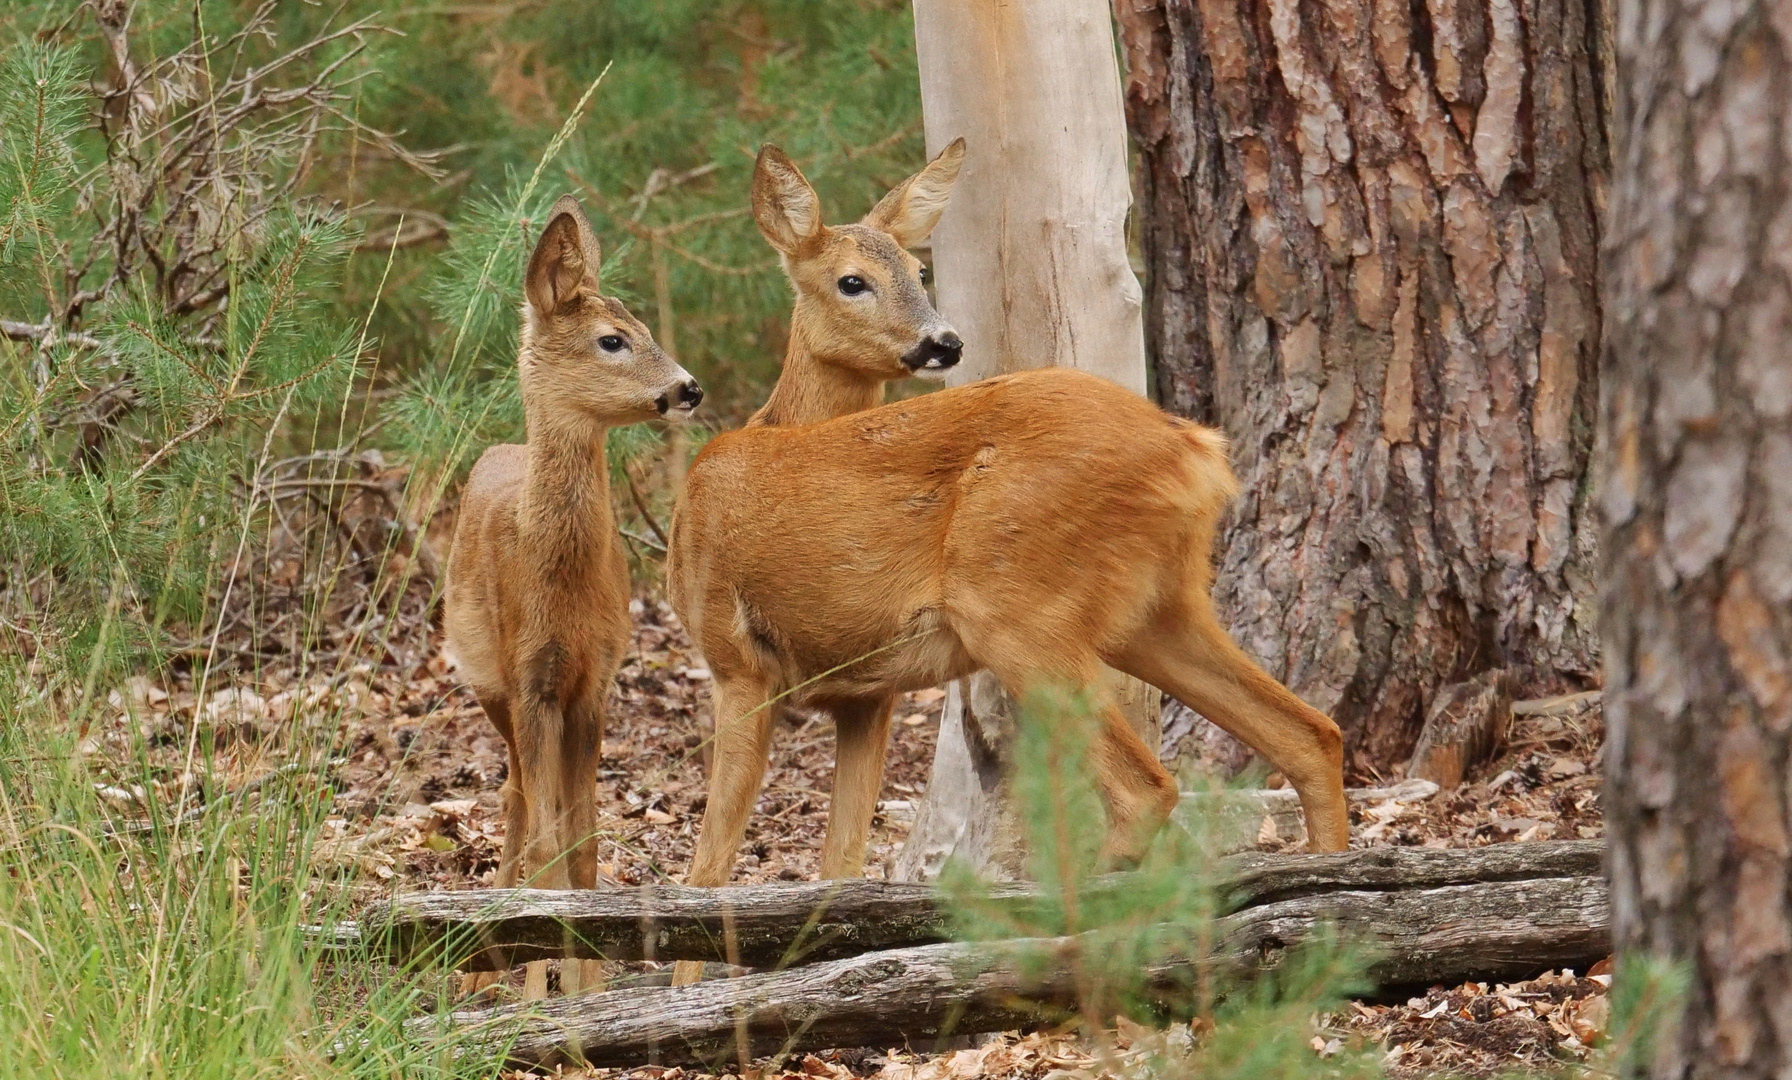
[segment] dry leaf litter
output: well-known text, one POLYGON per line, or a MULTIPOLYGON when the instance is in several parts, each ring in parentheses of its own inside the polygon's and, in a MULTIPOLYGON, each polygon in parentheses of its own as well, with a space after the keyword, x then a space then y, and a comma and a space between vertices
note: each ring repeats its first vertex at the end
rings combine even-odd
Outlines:
MULTIPOLYGON (((346 618, 302 667, 289 662, 296 651, 219 641, 240 655, 234 674, 198 687, 179 665, 165 685, 137 677, 109 695, 107 718, 95 723, 80 747, 92 760, 101 795, 124 820, 139 817, 150 803, 196 813, 205 790, 230 792, 245 803, 277 777, 329 785, 334 804, 319 855, 325 865, 357 868, 368 901, 400 882, 406 889, 460 889, 490 885, 503 839, 498 792, 508 767, 503 743, 452 671, 425 619, 426 589, 398 606, 406 625, 381 625, 368 595, 334 601, 346 618), (151 747, 156 791, 115 781, 109 760, 127 761, 139 736, 151 747), (198 735, 212 741, 211 778, 198 778, 183 766, 198 735), (292 747, 334 745, 337 757, 298 767, 292 747)), ((644 597, 633 601, 634 639, 612 699, 597 792, 604 882, 676 881, 688 864, 704 804, 701 735, 708 720, 708 673, 665 603, 644 597)), ((1420 800, 1393 798, 1353 808, 1352 844, 1453 847, 1604 835, 1599 793, 1604 724, 1596 693, 1519 705, 1502 752, 1460 788, 1420 800)), ((1315 1018, 1314 1058, 1372 1046, 1392 1075, 1550 1068, 1586 1059, 1605 1031, 1609 974, 1562 971, 1520 983, 1437 988, 1401 1004, 1353 1003, 1348 1014, 1315 1018)), ((1185 1027, 1166 1033, 1122 1030, 1097 1043, 1055 1033, 1003 1034, 975 1040, 979 1045, 842 1050, 759 1064, 738 1080, 858 1076, 895 1080, 1080 1079, 1119 1073, 1195 1035, 1185 1027)), ((816 879, 831 784, 832 730, 826 718, 792 709, 775 734, 771 769, 747 834, 736 882, 816 879)), ((930 689, 901 699, 867 864, 869 877, 884 877, 905 837, 928 776, 944 693, 930 689)), ((1184 772, 1242 767, 1237 749, 1182 721, 1184 772)), ((621 1080, 695 1080, 715 1074, 648 1066, 574 1074, 621 1080)), ((1299 851, 1302 837, 1281 835, 1268 817, 1258 835, 1260 850, 1299 851)), ((290 576, 273 580, 299 595, 307 584, 290 576)))

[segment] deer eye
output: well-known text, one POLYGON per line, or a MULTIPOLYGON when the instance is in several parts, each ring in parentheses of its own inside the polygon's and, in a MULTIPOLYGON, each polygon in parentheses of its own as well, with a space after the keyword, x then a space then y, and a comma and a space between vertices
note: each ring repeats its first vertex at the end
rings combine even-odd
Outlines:
POLYGON ((607 352, 614 353, 622 351, 626 344, 623 338, 617 335, 604 335, 598 339, 599 347, 607 352))
POLYGON ((920 279, 923 284, 931 283, 932 278, 931 269, 924 264, 920 269, 920 279))
POLYGON ((848 275, 839 279, 837 284, 841 293, 848 296, 855 296, 861 294, 868 290, 868 285, 861 277, 854 275, 848 275))

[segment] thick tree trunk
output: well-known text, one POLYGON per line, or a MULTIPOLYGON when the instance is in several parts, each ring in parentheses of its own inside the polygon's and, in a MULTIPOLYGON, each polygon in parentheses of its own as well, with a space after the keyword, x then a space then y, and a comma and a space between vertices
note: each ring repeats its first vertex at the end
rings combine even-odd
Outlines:
MULTIPOLYGON (((968 141, 964 169, 932 242, 939 309, 967 342, 955 383, 1042 366, 1067 366, 1094 373, 1143 394, 1147 384, 1139 286, 1129 261, 1125 227, 1131 199, 1126 158, 1126 129, 1106 0, 1035 0, 1026 4, 961 3, 957 0, 914 0, 916 35, 927 141, 931 154, 961 135, 968 141)), ((985 674, 952 688, 942 723, 931 782, 894 873, 905 881, 930 877, 950 855, 1001 878, 1019 875, 1023 856, 1005 792, 1001 728, 1012 705, 985 674)), ((1161 695, 1136 680, 1109 671, 1109 683, 1134 726, 1156 747, 1161 695)))
POLYGON ((1792 763, 1792 286, 1792 83, 1792 1, 1744 2, 1714 10, 1677 0, 1637 0, 1623 9, 1619 31, 1617 138, 1601 430, 1605 563, 1602 596, 1608 738, 1607 798, 1616 943, 1623 958, 1652 954, 1682 962, 1693 974, 1690 998, 1650 1071, 1660 1077, 1782 1077, 1792 1074, 1792 895, 1788 888, 1788 768, 1792 763))
MULTIPOLYGON (((767 1054, 831 1047, 920 1045, 943 1036, 1042 1026, 1072 1014, 1089 983, 1082 938, 1053 938, 997 942, 924 945, 674 989, 644 988, 411 1020, 412 1029, 425 1032, 446 1021, 526 1067, 584 1060, 598 1066, 699 1062, 717 1068, 767 1054)), ((1608 954, 1607 889, 1600 876, 1583 876, 1447 886, 1399 892, 1333 892, 1251 907, 1216 922, 1211 963, 1246 972, 1275 965, 1287 949, 1332 925, 1376 949, 1369 976, 1384 987, 1524 976, 1558 966, 1581 967, 1608 954)), ((1182 997, 1195 978, 1197 956, 1168 954, 1140 974, 1146 986, 1182 997)), ((1186 929, 1172 929, 1173 939, 1186 945, 1186 929)))
POLYGON ((1515 668, 1520 694, 1590 683, 1598 664, 1593 607, 1595 532, 1588 491, 1599 333, 1597 217, 1607 159, 1598 0, 1115 0, 1129 70, 1126 103, 1140 154, 1147 335, 1163 404, 1228 431, 1245 492, 1221 541, 1216 603, 1237 639, 1271 672, 1342 725, 1355 766, 1398 764, 1411 752, 1429 701, 1440 687, 1494 668, 1515 668))

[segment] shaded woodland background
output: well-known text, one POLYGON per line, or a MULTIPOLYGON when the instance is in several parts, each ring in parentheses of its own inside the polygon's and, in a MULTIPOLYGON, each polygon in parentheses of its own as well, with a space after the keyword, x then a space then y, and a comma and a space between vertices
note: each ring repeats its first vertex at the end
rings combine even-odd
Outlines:
MULTIPOLYGON (((911 11, 902 3, 359 5, 12 4, 0 32, 55 54, 70 136, 11 212, 0 310, 23 380, 7 391, 21 497, 7 508, 21 626, 60 610, 52 638, 94 645, 112 611, 101 666, 195 647, 218 557, 255 529, 227 535, 247 477, 255 510, 303 532, 278 496, 382 486, 401 536, 353 541, 404 550, 397 577, 431 579, 458 476, 484 445, 522 437, 513 377, 516 277, 530 223, 562 189, 579 194, 607 246, 606 278, 709 391, 705 425, 730 427, 765 398, 787 333, 788 287, 745 212, 752 151, 776 140, 805 167, 835 218, 857 214, 924 157, 911 11), (279 320, 241 323, 248 350, 217 347, 234 275, 259 265, 279 320), (214 95, 235 127, 206 138, 214 95), (240 489, 202 514, 195 498, 240 489), (299 48, 257 82, 245 76, 299 48), (585 99, 563 145, 554 136, 585 99), (304 231, 286 264, 274 252, 304 231)), ((1517 55, 1504 6, 1457 5, 1442 38, 1405 18, 1334 34, 1231 22, 1225 6, 1125 3, 1118 8, 1140 203, 1135 234, 1156 394, 1167 407, 1229 431, 1247 493, 1231 520, 1216 598, 1246 650, 1345 728, 1355 775, 1386 774, 1406 761, 1428 711, 1495 678, 1533 696, 1594 685, 1590 466, 1598 336, 1596 218, 1607 167, 1610 42, 1601 8, 1537 6, 1517 55), (1360 72, 1349 116, 1297 89, 1300 63, 1360 72), (1277 131, 1288 108, 1318 119, 1368 194, 1327 175, 1327 151, 1277 131), (1518 142, 1479 138, 1522 111, 1531 125, 1518 142), (1432 41, 1458 41, 1455 68, 1432 60, 1432 41), (1216 72, 1208 53, 1222 45, 1241 63, 1216 72)), ((655 533, 702 428, 675 438, 642 427, 616 441, 641 571, 653 576, 655 533)), ((35 128, 43 110, 24 94, 8 115, 35 128)))

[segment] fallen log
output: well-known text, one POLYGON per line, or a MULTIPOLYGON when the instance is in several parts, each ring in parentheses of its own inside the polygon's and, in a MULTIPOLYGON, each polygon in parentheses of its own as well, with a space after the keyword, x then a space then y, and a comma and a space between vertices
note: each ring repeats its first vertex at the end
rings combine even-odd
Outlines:
MULTIPOLYGON (((1304 818, 1295 789, 1289 788, 1273 789, 1224 789, 1217 791, 1183 792, 1172 818, 1185 829, 1205 832, 1226 853, 1250 850, 1263 838, 1295 839, 1304 836, 1304 818)), ((1421 802, 1439 793, 1438 785, 1428 780, 1414 778, 1380 788, 1349 788, 1344 792, 1350 807, 1362 808, 1392 800, 1404 803, 1421 802)))
POLYGON ((1448 885, 1519 881, 1548 878, 1597 877, 1603 874, 1604 843, 1601 839, 1492 844, 1474 848, 1424 848, 1378 847, 1328 854, 1241 853, 1222 859, 1218 871, 1221 890, 1230 898, 1230 910, 1292 898, 1336 891, 1389 891, 1433 888, 1448 885))
MULTIPOLYGON (((519 1066, 542 1067, 582 1061, 596 1066, 728 1062, 829 1047, 918 1045, 945 1036, 1029 1027, 1061 1018, 1075 1008, 1077 993, 1087 980, 1077 957, 1087 943, 1074 937, 1000 942, 923 945, 680 988, 644 988, 421 1018, 410 1023, 418 1037, 447 1024, 519 1066)), ((1212 962, 1247 971, 1265 969, 1328 922, 1377 951, 1368 973, 1382 987, 1523 976, 1548 968, 1590 964, 1609 952, 1606 887, 1599 877, 1577 876, 1385 892, 1345 891, 1298 897, 1247 909, 1217 921, 1212 962)), ((1197 967, 1190 956, 1170 953, 1142 972, 1145 984, 1165 997, 1191 984, 1197 967)))
MULTIPOLYGON (((395 961, 429 962, 470 968, 560 957, 620 960, 703 960, 757 967, 776 967, 951 940, 951 899, 930 885, 854 880, 703 888, 661 885, 623 891, 486 890, 403 894, 362 920, 367 945, 395 961)), ((1598 875, 1603 851, 1600 841, 1550 841, 1465 849, 1377 848, 1322 855, 1239 854, 1219 861, 1215 885, 1234 909, 1302 896, 1348 890, 1415 890, 1455 884, 1598 875)), ((988 899, 1023 926, 1041 896, 1026 886, 993 886, 988 899)), ((1126 891, 1131 877, 1120 873, 1095 880, 1091 889, 1126 891)))

